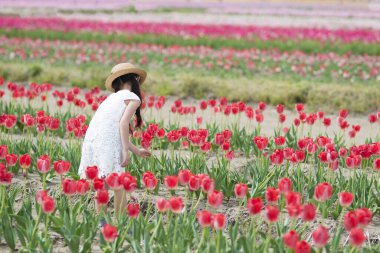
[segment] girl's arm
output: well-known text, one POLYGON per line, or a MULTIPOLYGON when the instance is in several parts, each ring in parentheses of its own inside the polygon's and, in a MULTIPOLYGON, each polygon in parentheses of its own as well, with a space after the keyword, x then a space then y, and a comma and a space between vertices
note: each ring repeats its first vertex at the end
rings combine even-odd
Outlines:
POLYGON ((129 150, 137 155, 139 151, 129 140, 129 127, 130 121, 134 114, 140 103, 138 100, 127 100, 129 101, 125 101, 126 105, 127 105, 119 124, 120 130, 121 140, 123 148, 122 152, 123 156, 122 166, 126 166, 128 164, 129 160, 129 155, 128 150, 129 150))

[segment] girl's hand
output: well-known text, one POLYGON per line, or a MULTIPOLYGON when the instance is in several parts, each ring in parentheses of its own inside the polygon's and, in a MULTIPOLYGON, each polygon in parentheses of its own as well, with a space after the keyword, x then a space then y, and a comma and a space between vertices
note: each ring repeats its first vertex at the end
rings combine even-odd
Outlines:
POLYGON ((122 153, 122 161, 121 165, 122 167, 126 167, 129 163, 130 159, 129 151, 127 150, 123 150, 122 153))
POLYGON ((143 148, 140 148, 138 152, 138 156, 141 157, 149 157, 151 156, 151 152, 143 148))

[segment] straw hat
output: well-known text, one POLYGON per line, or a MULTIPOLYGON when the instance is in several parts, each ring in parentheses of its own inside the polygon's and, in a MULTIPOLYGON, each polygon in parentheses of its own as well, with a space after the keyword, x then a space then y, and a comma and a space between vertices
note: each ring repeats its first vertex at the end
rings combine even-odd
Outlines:
POLYGON ((112 87, 112 82, 117 78, 123 75, 131 73, 137 74, 140 78, 139 81, 140 85, 145 81, 147 74, 143 69, 138 68, 132 64, 130 63, 121 63, 116 65, 112 68, 111 73, 107 78, 105 84, 106 89, 110 91, 115 91, 112 87))

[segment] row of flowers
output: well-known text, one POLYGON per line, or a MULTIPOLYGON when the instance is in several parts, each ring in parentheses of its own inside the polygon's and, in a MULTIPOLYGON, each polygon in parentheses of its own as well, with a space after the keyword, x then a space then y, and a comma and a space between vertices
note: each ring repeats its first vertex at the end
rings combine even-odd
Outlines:
POLYGON ((86 42, 86 51, 81 46, 84 42, 72 41, 50 41, 0 37, 0 44, 0 56, 5 60, 12 60, 16 59, 27 60, 44 59, 51 63, 70 62, 74 64, 81 64, 89 62, 98 62, 108 64, 125 61, 127 55, 128 59, 143 65, 154 65, 161 64, 171 68, 204 69, 218 73, 222 73, 227 70, 248 75, 257 74, 294 74, 300 76, 308 76, 324 78, 358 80, 380 80, 380 71, 377 64, 379 56, 357 55, 340 55, 333 53, 306 54, 298 51, 288 52, 280 52, 276 50, 265 50, 251 49, 243 50, 222 48, 218 50, 203 46, 185 47, 174 45, 167 47, 160 45, 138 44, 124 45, 126 44, 104 42, 100 43, 92 42, 86 42))
POLYGON ((93 21, 83 20, 52 18, 16 17, 2 16, 0 19, 0 27, 8 29, 25 29, 27 30, 40 29, 52 30, 64 32, 71 31, 86 31, 108 33, 145 34, 147 33, 159 35, 168 35, 186 37, 200 37, 204 36, 242 38, 247 39, 258 38, 262 40, 295 40, 299 41, 306 40, 316 40, 322 43, 329 41, 341 41, 345 43, 356 41, 367 43, 376 43, 380 41, 380 31, 376 30, 357 28, 359 29, 338 29, 334 30, 325 28, 306 28, 284 27, 236 26, 238 25, 199 25, 187 24, 165 23, 131 22, 115 22, 93 21))
MULTIPOLYGON (((283 208, 291 220, 288 232, 282 234, 283 244, 296 252, 310 252, 311 246, 305 239, 305 230, 317 217, 317 211, 323 213, 329 208, 324 203, 331 198, 333 191, 333 186, 326 182, 317 184, 314 190, 314 198, 316 205, 310 200, 303 201, 301 193, 292 190, 292 181, 288 178, 280 178, 277 187, 268 187, 265 192, 266 205, 261 197, 249 197, 249 187, 243 183, 236 184, 234 188, 235 198, 239 200, 238 208, 246 202, 246 210, 252 217, 253 223, 263 210, 268 224, 269 233, 266 237, 271 238, 272 225, 279 222, 280 212, 283 208), (304 230, 295 225, 299 218, 304 224, 304 230)), ((190 170, 184 169, 176 175, 164 176, 163 185, 174 195, 168 199, 160 197, 155 200, 156 213, 164 213, 169 211, 177 215, 189 212, 196 212, 196 217, 200 226, 204 230, 210 227, 218 231, 225 229, 227 222, 225 214, 218 212, 224 201, 224 196, 222 192, 217 190, 213 179, 206 174, 193 174, 190 170), (195 197, 194 193, 199 192, 199 200, 188 207, 183 198, 174 194, 184 187, 187 196, 195 197), (199 210, 199 201, 202 197, 202 192, 205 196, 206 206, 203 210, 199 210)), ((102 179, 98 178, 98 170, 96 166, 86 167, 86 179, 76 180, 64 177, 70 169, 70 161, 55 161, 54 170, 61 178, 61 184, 62 194, 68 197, 78 194, 82 198, 95 192, 95 198, 98 208, 106 208, 110 202, 109 191, 124 189, 131 197, 126 208, 127 215, 134 220, 141 214, 140 204, 131 194, 137 190, 137 179, 128 172, 119 174, 113 173, 102 179)), ((339 242, 341 231, 341 221, 349 234, 350 241, 353 246, 359 247, 365 242, 366 238, 364 231, 372 219, 372 212, 364 207, 353 210, 349 210, 355 196, 350 192, 340 192, 339 197, 339 204, 343 207, 338 225, 331 241, 332 247, 337 236, 339 242)), ((48 215, 55 215, 56 202, 46 189, 45 181, 43 181, 43 189, 36 193, 36 202, 41 205, 42 212, 48 215)), ((324 248, 329 242, 331 236, 329 231, 324 225, 319 225, 311 234, 315 248, 324 248)), ((154 195, 154 190, 159 186, 159 181, 152 172, 146 171, 142 177, 142 184, 148 193, 154 195)), ((121 233, 125 233, 124 228, 106 224, 101 231, 104 238, 108 244, 112 244, 118 236, 118 228, 121 233)), ((37 170, 44 175, 50 171, 50 163, 49 156, 45 155, 37 159, 37 170)), ((12 178, 5 165, 0 166, 1 184, 4 189, 12 184, 12 178)), ((4 213, 4 200, 7 196, 4 192, 1 210, 4 213)), ((252 234, 257 234, 258 227, 252 226, 252 234)), ((269 241, 265 239, 264 248, 269 249, 269 241)), ((238 210, 235 219, 239 218, 240 214, 238 210)), ((253 244, 257 243, 255 238, 253 244)), ((46 227, 46 231, 50 228, 46 227)))

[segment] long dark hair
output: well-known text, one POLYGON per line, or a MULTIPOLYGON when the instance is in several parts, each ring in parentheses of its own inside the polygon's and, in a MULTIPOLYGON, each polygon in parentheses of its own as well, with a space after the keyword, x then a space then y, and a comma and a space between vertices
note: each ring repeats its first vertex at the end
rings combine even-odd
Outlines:
MULTIPOLYGON (((129 83, 131 86, 131 92, 135 93, 140 99, 141 102, 142 100, 140 86, 139 79, 140 79, 139 75, 133 73, 129 73, 121 76, 115 79, 112 83, 112 87, 116 93, 117 92, 118 92, 125 83, 129 83)), ((141 116, 140 105, 136 110, 135 114, 136 118, 136 122, 135 126, 136 128, 141 127, 142 124, 142 120, 141 116)))

